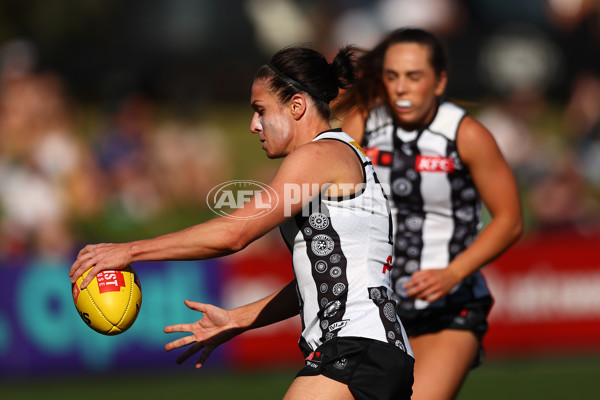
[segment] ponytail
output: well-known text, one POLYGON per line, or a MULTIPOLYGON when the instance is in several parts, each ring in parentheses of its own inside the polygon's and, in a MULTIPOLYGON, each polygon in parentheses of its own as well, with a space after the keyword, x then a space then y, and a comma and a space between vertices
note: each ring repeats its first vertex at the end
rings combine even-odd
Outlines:
POLYGON ((311 49, 302 47, 290 47, 282 49, 273 56, 268 64, 264 65, 258 70, 255 79, 263 79, 267 80, 269 87, 278 97, 281 102, 285 103, 294 95, 300 92, 305 92, 311 97, 319 113, 328 120, 330 116, 330 109, 329 105, 339 94, 339 89, 345 89, 355 82, 355 64, 353 55, 354 47, 348 46, 341 49, 330 65, 321 53, 311 49))

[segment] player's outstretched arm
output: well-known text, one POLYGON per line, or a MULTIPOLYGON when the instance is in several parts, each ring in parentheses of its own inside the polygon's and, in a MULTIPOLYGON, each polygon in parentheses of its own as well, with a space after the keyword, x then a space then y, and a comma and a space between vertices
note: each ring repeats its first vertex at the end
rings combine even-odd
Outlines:
POLYGON ((225 310, 210 304, 206 304, 185 300, 185 303, 189 308, 203 313, 202 318, 194 323, 169 325, 163 330, 167 333, 178 332, 190 332, 190 335, 170 342, 164 347, 168 351, 192 344, 187 350, 178 357, 177 363, 181 364, 192 355, 201 352, 195 367, 200 368, 217 347, 243 332, 278 322, 298 314, 299 307, 295 290, 296 281, 292 281, 283 288, 260 300, 232 310, 225 310))

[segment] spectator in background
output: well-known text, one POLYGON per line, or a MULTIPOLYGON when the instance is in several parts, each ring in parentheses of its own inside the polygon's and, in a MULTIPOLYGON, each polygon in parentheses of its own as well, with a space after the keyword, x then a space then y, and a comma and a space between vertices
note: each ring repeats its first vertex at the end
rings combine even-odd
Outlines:
POLYGON ((223 131, 218 127, 196 122, 190 122, 171 118, 164 122, 157 125, 152 140, 152 175, 161 194, 166 206, 176 207, 183 206, 195 206, 205 203, 207 194, 215 185, 227 181, 231 175, 232 160, 229 148, 229 143, 223 131))
POLYGON ((572 91, 563 116, 564 128, 571 142, 572 149, 574 148, 579 165, 586 180, 593 186, 596 191, 600 192, 600 75, 589 72, 584 72, 578 76, 572 86, 572 91))
POLYGON ((163 206, 160 194, 151 176, 152 148, 152 138, 154 127, 153 102, 141 95, 131 94, 122 99, 116 110, 113 114, 109 114, 107 126, 101 129, 93 146, 94 151, 109 186, 110 198, 108 199, 111 210, 127 219, 138 221, 151 217, 160 211, 163 206))
POLYGON ((521 184, 527 185, 540 174, 542 169, 547 168, 550 161, 544 158, 543 150, 548 144, 544 142, 547 136, 540 128, 539 123, 546 106, 544 93, 535 87, 518 89, 498 98, 494 98, 477 113, 478 120, 489 129, 496 141, 501 152, 521 184))
POLYGON ((479 111, 478 118, 494 135, 501 150, 515 174, 522 189, 530 229, 539 231, 588 227, 599 221, 598 192, 600 181, 599 167, 600 145, 598 130, 600 123, 600 81, 594 73, 584 73, 576 78, 566 107, 557 113, 541 88, 514 86, 510 92, 492 101, 479 111))
POLYGON ((572 86, 570 97, 562 115, 561 145, 558 154, 552 157, 546 156, 551 162, 539 177, 531 183, 528 194, 530 210, 534 218, 535 228, 539 230, 550 230, 574 228, 585 231, 600 223, 600 78, 597 74, 585 72, 577 76, 572 86))
POLYGON ((71 255, 73 248, 73 236, 70 231, 69 222, 67 182, 78 167, 80 148, 74 139, 61 81, 55 74, 33 72, 35 57, 34 48, 25 42, 13 42, 3 47, 2 56, 0 103, 0 199, 2 210, 2 221, 1 230, 2 242, 1 257, 10 258, 33 254, 46 258, 62 258, 71 255))

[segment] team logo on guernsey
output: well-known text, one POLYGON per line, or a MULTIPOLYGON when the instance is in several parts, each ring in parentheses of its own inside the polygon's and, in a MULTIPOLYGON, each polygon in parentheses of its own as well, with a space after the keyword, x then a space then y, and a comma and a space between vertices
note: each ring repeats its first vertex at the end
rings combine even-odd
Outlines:
POLYGON ((403 351, 406 351, 406 349, 403 342, 400 340, 396 340, 394 343, 395 345, 403 351))
POLYGON ((397 178, 399 179, 394 180, 392 184, 392 189, 393 193, 399 196, 408 196, 413 190, 413 185, 408 179, 404 178, 397 178))
POLYGON ((408 260, 405 265, 405 269, 407 273, 411 274, 417 271, 419 267, 419 263, 417 261, 413 260, 408 260))
POLYGON ((396 321, 396 308, 394 304, 390 302, 389 302, 384 305, 383 312, 385 316, 388 320, 392 322, 396 321))
POLYGON ((315 263, 315 269, 320 273, 322 273, 326 271, 328 266, 326 262, 322 260, 320 260, 315 263))
POLYGON ((449 173, 454 172, 455 168, 454 160, 450 157, 434 156, 429 156, 417 155, 416 160, 415 167, 417 171, 424 172, 440 172, 449 173))
POLYGON ((379 288, 371 288, 370 291, 370 298, 372 299, 378 303, 382 303, 384 300, 380 291, 379 288))
POLYGON ((347 358, 344 357, 338 360, 334 363, 334 367, 341 370, 345 368, 347 364, 347 358))
POLYGON ((326 229, 329 225, 329 219, 325 214, 321 213, 314 213, 310 215, 309 219, 309 223, 313 229, 321 230, 326 229))
POLYGON ((471 221, 475 218, 475 209, 470 206, 466 206, 456 210, 456 217, 464 221, 470 222, 471 221))
POLYGON ((311 248, 314 254, 320 256, 324 256, 328 255, 333 252, 334 246, 334 241, 329 235, 319 234, 313 238, 311 244, 311 248))
POLYGON ((268 214, 274 210, 279 201, 277 193, 268 185, 257 181, 247 180, 234 180, 219 184, 211 189, 207 195, 206 201, 210 209, 217 215, 237 219, 252 219, 261 217, 268 214), (242 208, 249 201, 253 202, 252 214, 244 215, 231 215, 236 211, 242 208))
POLYGON ((328 328, 328 330, 331 332, 335 330, 340 329, 346 326, 349 320, 342 320, 331 324, 328 328))
POLYGON ((323 316, 325 317, 323 318, 328 318, 334 316, 340 308, 341 304, 340 300, 336 300, 326 305, 323 316))
POLYGON ((342 274, 342 269, 339 267, 333 267, 330 272, 331 277, 336 278, 340 277, 342 274))
POLYGON ((422 217, 415 215, 410 215, 405 219, 406 228, 414 232, 420 231, 423 225, 423 221, 424 221, 423 217, 422 217))
POLYGON ((345 289, 346 288, 345 284, 341 283, 336 283, 333 288, 332 291, 335 296, 337 296, 342 293, 345 289))

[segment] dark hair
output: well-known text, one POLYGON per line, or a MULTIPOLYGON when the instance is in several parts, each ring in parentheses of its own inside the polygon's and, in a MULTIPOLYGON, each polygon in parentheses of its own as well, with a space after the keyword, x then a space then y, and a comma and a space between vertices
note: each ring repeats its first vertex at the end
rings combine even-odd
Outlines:
POLYGON ((445 50, 441 42, 431 33, 422 29, 405 27, 392 31, 374 48, 370 51, 366 52, 358 59, 357 66, 358 79, 355 85, 349 90, 344 95, 335 106, 334 110, 336 114, 341 115, 349 111, 355 105, 366 111, 374 107, 378 101, 388 98, 382 80, 383 61, 388 48, 395 44, 402 43, 417 43, 427 47, 429 51, 429 62, 438 78, 447 68, 447 58, 445 50))
POLYGON ((329 120, 330 112, 329 103, 338 96, 340 88, 345 89, 355 82, 355 65, 352 46, 341 48, 330 65, 322 54, 314 50, 303 47, 288 47, 277 52, 271 59, 269 63, 260 67, 256 74, 255 79, 263 79, 267 81, 269 89, 274 92, 282 103, 286 102, 299 92, 305 92, 310 95, 314 102, 320 115, 329 120))

